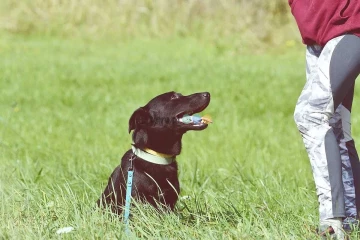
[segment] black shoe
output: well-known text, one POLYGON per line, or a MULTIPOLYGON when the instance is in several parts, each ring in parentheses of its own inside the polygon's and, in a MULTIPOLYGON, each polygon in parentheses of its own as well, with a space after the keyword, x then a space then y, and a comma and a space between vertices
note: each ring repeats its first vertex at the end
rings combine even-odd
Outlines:
POLYGON ((349 240, 349 239, 346 233, 339 238, 339 236, 336 236, 334 229, 333 230, 332 226, 327 226, 329 227, 318 229, 317 230, 318 236, 322 238, 320 239, 329 240, 327 239, 336 240, 349 240))
POLYGON ((335 234, 335 233, 334 229, 330 226, 325 229, 317 229, 317 232, 319 236, 326 239, 328 237, 332 237, 330 236, 335 234))
POLYGON ((358 219, 354 217, 346 217, 343 221, 343 228, 345 232, 350 233, 353 231, 359 231, 360 229, 359 230, 360 225, 359 223, 359 219, 358 219))

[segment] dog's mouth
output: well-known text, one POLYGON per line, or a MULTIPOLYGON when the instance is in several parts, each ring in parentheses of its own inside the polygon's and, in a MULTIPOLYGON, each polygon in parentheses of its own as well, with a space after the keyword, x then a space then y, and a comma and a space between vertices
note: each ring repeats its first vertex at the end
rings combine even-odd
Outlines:
POLYGON ((197 109, 189 111, 183 111, 176 115, 177 122, 185 128, 187 128, 193 130, 201 130, 205 129, 208 125, 208 124, 213 122, 209 116, 204 116, 202 117, 198 114, 201 112, 207 107, 207 104, 197 109))

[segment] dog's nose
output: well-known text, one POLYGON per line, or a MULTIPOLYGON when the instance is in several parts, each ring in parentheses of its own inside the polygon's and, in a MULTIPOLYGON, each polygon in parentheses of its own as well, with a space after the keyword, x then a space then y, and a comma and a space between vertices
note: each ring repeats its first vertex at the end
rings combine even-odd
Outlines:
POLYGON ((210 97, 210 93, 209 92, 206 92, 202 93, 202 96, 205 98, 209 98, 210 97))

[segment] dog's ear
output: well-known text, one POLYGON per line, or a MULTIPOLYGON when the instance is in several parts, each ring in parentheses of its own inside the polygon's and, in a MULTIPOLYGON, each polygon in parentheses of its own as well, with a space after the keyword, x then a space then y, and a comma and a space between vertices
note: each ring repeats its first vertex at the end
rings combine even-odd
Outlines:
POLYGON ((146 126, 151 123, 151 118, 152 120, 150 113, 143 107, 141 107, 135 111, 132 115, 129 120, 129 133, 133 130, 142 126, 146 126))

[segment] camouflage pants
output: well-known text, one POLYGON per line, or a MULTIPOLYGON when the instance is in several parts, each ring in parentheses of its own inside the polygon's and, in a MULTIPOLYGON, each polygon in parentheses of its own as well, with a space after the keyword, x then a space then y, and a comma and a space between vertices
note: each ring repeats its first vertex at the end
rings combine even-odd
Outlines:
POLYGON ((355 80, 360 71, 360 38, 353 35, 343 35, 331 40, 323 47, 315 45, 307 47, 306 56, 306 74, 307 80, 304 88, 299 98, 295 109, 294 118, 302 137, 309 156, 318 197, 320 217, 321 220, 338 217, 356 217, 359 199, 355 195, 360 193, 360 175, 360 165, 354 142, 351 136, 351 129, 350 118, 354 89, 355 80))

